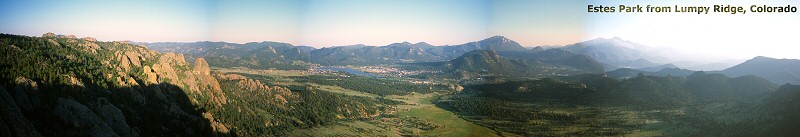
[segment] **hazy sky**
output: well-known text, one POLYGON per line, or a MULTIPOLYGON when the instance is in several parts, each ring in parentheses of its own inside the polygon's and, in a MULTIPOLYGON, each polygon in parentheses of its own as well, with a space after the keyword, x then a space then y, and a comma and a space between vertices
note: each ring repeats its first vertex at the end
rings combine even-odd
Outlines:
POLYGON ((397 42, 426 42, 436 45, 452 45, 475 41, 495 35, 503 35, 526 46, 551 45, 564 45, 600 37, 620 37, 627 40, 653 46, 661 46, 713 55, 744 58, 760 55, 779 58, 800 58, 796 32, 800 32, 800 13, 748 13, 744 15, 735 15, 716 13, 701 15, 686 13, 587 13, 587 4, 617 6, 621 4, 631 5, 642 4, 673 6, 712 6, 716 4, 727 4, 744 6, 748 10, 750 5, 789 5, 800 6, 800 1, 663 1, 613 0, 583 1, 475 0, 352 0, 248 1, 89 1, 85 0, 67 1, 16 1, 2 0, 0 4, 0 32, 23 35, 38 36, 44 33, 73 34, 79 37, 91 36, 105 41, 128 40, 148 42, 171 41, 183 42, 206 41, 249 42, 274 41, 319 47, 360 44, 375 45, 385 45, 397 42))

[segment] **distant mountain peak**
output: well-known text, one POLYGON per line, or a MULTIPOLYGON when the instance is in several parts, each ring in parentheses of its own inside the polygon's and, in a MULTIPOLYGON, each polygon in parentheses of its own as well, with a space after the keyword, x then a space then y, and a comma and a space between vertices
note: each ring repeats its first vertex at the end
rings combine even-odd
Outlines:
POLYGON ((495 36, 494 36, 487 38, 481 41, 492 40, 499 40, 506 41, 511 40, 503 36, 497 35, 495 36))
POLYGON ((776 58, 772 58, 764 56, 757 56, 749 60, 772 60, 776 58))
POLYGON ((505 37, 501 36, 492 36, 494 37, 487 38, 476 42, 472 42, 461 45, 462 46, 470 46, 477 47, 477 49, 491 50, 504 51, 525 51, 529 50, 524 47, 523 47, 518 43, 505 37))

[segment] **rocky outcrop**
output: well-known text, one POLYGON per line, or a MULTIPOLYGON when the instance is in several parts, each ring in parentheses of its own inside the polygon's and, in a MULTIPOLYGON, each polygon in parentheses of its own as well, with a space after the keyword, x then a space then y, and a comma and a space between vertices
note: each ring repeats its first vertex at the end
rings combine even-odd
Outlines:
POLYGON ((120 62, 120 66, 119 66, 122 71, 126 72, 130 71, 132 67, 141 67, 142 65, 140 59, 142 56, 138 52, 132 51, 117 51, 115 54, 120 62))
POLYGON ((89 104, 89 107, 104 123, 112 128, 114 132, 123 137, 138 136, 138 133, 135 131, 132 132, 126 121, 125 117, 120 109, 109 103, 108 99, 100 97, 96 101, 89 104))
POLYGON ((210 75, 210 69, 208 64, 205 60, 204 58, 197 58, 193 69, 196 74, 205 75, 210 75))
POLYGON ((187 63, 183 54, 167 53, 159 58, 158 62, 151 67, 154 73, 157 74, 159 82, 164 82, 182 86, 182 88, 192 94, 207 96, 219 105, 226 104, 227 102, 227 98, 222 91, 218 82, 214 77, 210 75, 210 69, 207 62, 203 58, 199 58, 195 61, 195 65, 192 67, 187 63))
POLYGON ((68 126, 62 128, 68 129, 73 132, 66 133, 68 134, 64 136, 119 136, 114 130, 92 111, 84 105, 70 98, 58 98, 58 99, 53 109, 53 115, 55 116, 68 126))
POLYGON ((30 121, 25 117, 15 101, 11 96, 6 90, 5 87, 0 86, 0 136, 41 136, 30 121))
POLYGON ((145 76, 146 77, 145 82, 147 85, 151 85, 158 84, 158 76, 155 72, 155 71, 150 68, 150 66, 144 66, 143 69, 145 76))
POLYGON ((142 57, 142 55, 135 51, 126 51, 125 53, 125 57, 131 62, 129 63, 136 67, 141 67, 142 65, 140 60, 142 57))
POLYGON ((456 91, 460 91, 459 92, 463 90, 465 88, 462 86, 457 84, 457 85, 450 84, 449 87, 449 89, 456 91))
POLYGON ((66 35, 68 36, 63 36, 63 38, 73 39, 77 39, 77 36, 73 35, 66 35))
POLYGON ((100 49, 100 46, 92 41, 85 41, 82 43, 78 44, 78 48, 79 47, 82 49, 94 54, 97 54, 97 50, 100 49))
POLYGON ((96 42, 97 40, 95 38, 91 37, 86 37, 82 38, 83 40, 91 42, 96 42))
POLYGON ((193 70, 196 77, 198 78, 199 82, 205 84, 204 86, 211 89, 204 89, 210 92, 215 100, 216 101, 220 104, 226 104, 227 102, 227 98, 224 94, 220 86, 218 81, 212 76, 210 74, 210 68, 208 64, 204 59, 205 58, 200 58, 196 59, 195 64, 193 70))
POLYGON ((230 132, 228 128, 223 124, 215 120, 212 114, 205 112, 207 113, 203 113, 203 117, 207 119, 211 124, 213 131, 219 134, 227 134, 230 132))
POLYGON ((37 97, 39 96, 33 96, 29 97, 29 94, 36 94, 37 91, 38 93, 38 84, 35 82, 29 79, 23 77, 19 77, 15 79, 15 83, 16 85, 15 90, 11 92, 12 96, 13 96, 15 101, 19 108, 23 111, 29 112, 33 110, 34 103, 35 101, 36 106, 40 105, 42 100, 37 97))
MULTIPOLYGON (((43 60, 38 63, 45 67, 74 67, 74 63, 88 65, 80 70, 69 69, 65 73, 62 68, 57 71, 44 71, 45 75, 34 75, 11 73, 14 79, 3 79, 4 83, 0 85, 0 136, 41 136, 37 130, 49 136, 140 136, 181 136, 198 136, 211 135, 211 126, 217 132, 229 132, 227 127, 219 123, 210 115, 206 116, 196 110, 197 100, 203 99, 204 103, 215 103, 219 106, 228 102, 215 77, 211 76, 209 65, 204 59, 194 60, 196 65, 192 65, 186 61, 183 55, 171 53, 164 54, 125 42, 100 42, 93 38, 78 39, 73 36, 66 36, 49 33, 40 38, 34 37, 23 39, 12 36, 8 39, 30 40, 38 43, 28 42, 65 52, 59 52, 56 58, 60 58, 64 61, 43 60), (89 60, 85 56, 94 57, 89 60), (1 86, 9 86, 7 89, 1 86)), ((35 49, 17 47, 13 45, 30 45, 15 41, 16 43, 0 46, 11 52, 24 53, 35 49)), ((31 55, 49 58, 52 54, 35 54, 31 55)), ((25 55, 23 54, 5 54, 9 55, 25 55)))
POLYGON ((160 77, 159 80, 161 82, 172 82, 170 81, 178 80, 178 72, 176 72, 175 68, 178 67, 184 68, 188 65, 183 57, 183 55, 172 53, 166 53, 160 57, 158 62, 151 67, 154 71, 160 77))
POLYGON ((42 37, 51 38, 52 38, 56 37, 56 34, 51 32, 48 32, 44 34, 43 33, 42 37))

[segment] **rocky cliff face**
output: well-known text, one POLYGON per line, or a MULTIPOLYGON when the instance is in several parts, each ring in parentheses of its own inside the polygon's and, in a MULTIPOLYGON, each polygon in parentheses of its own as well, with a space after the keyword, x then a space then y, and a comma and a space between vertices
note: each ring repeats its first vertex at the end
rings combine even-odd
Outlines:
MULTIPOLYGON (((119 65, 111 65, 114 63, 107 63, 116 70, 119 76, 110 79, 116 79, 120 86, 141 86, 156 85, 162 83, 167 83, 175 85, 190 93, 210 98, 219 105, 226 104, 227 100, 220 88, 217 80, 210 75, 210 69, 207 62, 202 58, 196 59, 194 67, 187 62, 183 54, 168 53, 164 54, 159 53, 141 46, 124 47, 120 50, 115 52, 114 62, 119 62, 119 65)), ((121 46, 125 43, 119 43, 121 46)))

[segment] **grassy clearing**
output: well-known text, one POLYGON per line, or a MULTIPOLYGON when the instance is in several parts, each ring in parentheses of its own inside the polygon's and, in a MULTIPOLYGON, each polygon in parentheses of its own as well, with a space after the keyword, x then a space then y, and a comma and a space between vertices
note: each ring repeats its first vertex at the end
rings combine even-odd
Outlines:
MULTIPOLYGON (((425 105, 420 108, 412 109, 408 111, 398 113, 398 116, 416 117, 436 123, 445 126, 430 131, 418 132, 420 136, 421 135, 426 136, 431 135, 454 136, 467 136, 482 137, 499 136, 496 132, 488 128, 467 121, 460 118, 455 114, 451 112, 437 107, 432 105, 425 105)), ((514 136, 513 134, 507 133, 500 133, 506 136, 514 136)))

